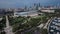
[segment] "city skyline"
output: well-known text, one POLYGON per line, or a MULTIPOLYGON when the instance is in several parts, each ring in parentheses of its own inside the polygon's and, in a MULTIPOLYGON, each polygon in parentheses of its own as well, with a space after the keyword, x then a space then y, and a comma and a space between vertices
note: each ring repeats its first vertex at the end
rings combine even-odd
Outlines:
POLYGON ((24 5, 28 6, 26 7, 33 6, 34 3, 39 3, 43 6, 55 5, 59 5, 60 7, 60 0, 0 0, 0 8, 22 8, 26 6, 24 5))

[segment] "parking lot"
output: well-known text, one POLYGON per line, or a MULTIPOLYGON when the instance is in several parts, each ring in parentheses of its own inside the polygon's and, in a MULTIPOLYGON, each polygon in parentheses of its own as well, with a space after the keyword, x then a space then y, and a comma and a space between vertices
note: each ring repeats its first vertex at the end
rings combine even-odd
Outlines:
POLYGON ((60 18, 56 18, 58 17, 54 18, 51 22, 49 26, 49 34, 60 34, 60 18))

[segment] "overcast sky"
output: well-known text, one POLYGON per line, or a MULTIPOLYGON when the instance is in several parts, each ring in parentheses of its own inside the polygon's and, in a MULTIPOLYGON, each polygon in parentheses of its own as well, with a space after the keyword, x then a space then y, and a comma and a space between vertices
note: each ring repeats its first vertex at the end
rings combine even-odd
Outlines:
POLYGON ((24 7, 25 5, 30 6, 31 6, 35 3, 41 3, 41 5, 57 5, 59 3, 60 5, 60 0, 0 0, 0 8, 15 8, 24 7))

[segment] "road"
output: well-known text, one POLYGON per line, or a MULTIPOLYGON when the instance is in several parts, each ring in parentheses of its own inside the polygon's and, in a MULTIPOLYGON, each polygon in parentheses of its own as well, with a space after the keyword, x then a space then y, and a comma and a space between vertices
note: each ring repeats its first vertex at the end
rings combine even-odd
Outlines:
POLYGON ((5 34, 13 34, 12 29, 11 25, 10 27, 9 24, 8 16, 6 16, 6 28, 3 30, 7 33, 5 34))
POLYGON ((44 28, 45 29, 47 29, 47 27, 49 23, 51 20, 50 18, 45 25, 44 28))

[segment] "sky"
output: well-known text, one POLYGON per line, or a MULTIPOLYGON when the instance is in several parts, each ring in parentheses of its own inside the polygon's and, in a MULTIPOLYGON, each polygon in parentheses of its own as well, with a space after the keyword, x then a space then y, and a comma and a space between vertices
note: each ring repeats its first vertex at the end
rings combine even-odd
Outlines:
POLYGON ((17 8, 24 7, 26 5, 27 6, 31 6, 35 3, 39 3, 43 6, 51 5, 55 5, 59 4, 60 7, 60 0, 0 0, 0 8, 17 8))

